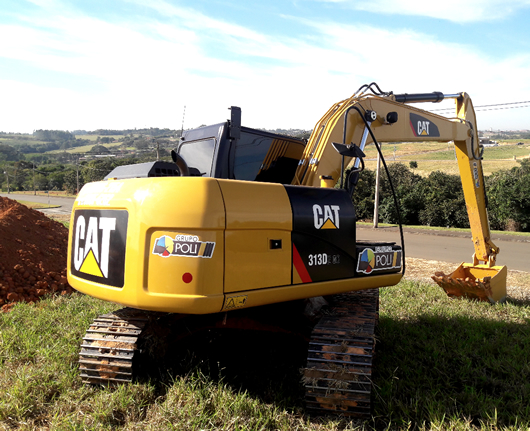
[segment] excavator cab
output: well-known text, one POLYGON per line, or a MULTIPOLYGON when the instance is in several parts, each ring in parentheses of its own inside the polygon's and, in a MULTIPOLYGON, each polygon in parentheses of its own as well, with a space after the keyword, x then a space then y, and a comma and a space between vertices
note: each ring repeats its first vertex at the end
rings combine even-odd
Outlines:
POLYGON ((239 107, 231 106, 231 119, 223 123, 202 127, 184 132, 179 145, 175 154, 188 165, 192 175, 225 179, 290 184, 306 144, 305 140, 285 135, 277 134, 241 126, 241 111, 239 107))

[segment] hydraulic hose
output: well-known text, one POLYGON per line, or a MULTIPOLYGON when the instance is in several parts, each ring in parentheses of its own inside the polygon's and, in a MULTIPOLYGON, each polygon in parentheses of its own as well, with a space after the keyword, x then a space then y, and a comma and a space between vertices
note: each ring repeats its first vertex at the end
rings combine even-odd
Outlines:
POLYGON ((396 210, 398 218, 398 221, 400 236, 402 252, 402 274, 404 277, 406 268, 405 257, 405 250, 404 237, 400 209, 395 191, 389 171, 378 142, 368 122, 361 111, 357 106, 353 105, 353 106, 347 109, 354 109, 358 112, 364 123, 376 147, 379 154, 389 181, 396 210))

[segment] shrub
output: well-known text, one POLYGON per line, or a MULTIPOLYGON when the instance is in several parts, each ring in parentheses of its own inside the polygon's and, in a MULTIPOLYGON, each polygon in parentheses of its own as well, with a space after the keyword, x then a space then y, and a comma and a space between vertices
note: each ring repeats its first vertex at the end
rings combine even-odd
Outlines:
POLYGON ((463 191, 460 178, 456 175, 447 174, 440 171, 434 171, 424 181, 422 185, 424 191, 425 207, 420 211, 419 218, 421 224, 432 226, 453 227, 464 228, 469 227, 469 223, 463 191))
POLYGON ((520 166, 507 170, 500 171, 495 173, 487 179, 488 207, 491 227, 495 229, 513 229, 519 226, 521 231, 530 231, 530 160, 523 160, 520 166))

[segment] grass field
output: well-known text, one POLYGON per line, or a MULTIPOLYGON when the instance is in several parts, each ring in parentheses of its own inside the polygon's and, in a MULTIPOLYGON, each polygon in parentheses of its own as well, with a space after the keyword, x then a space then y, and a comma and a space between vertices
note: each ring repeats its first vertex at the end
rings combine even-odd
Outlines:
MULTIPOLYGON (((66 149, 68 150, 57 150, 49 151, 48 153, 52 154, 57 153, 65 153, 63 152, 72 153, 85 153, 91 150, 96 144, 95 139, 93 144, 91 144, 77 147, 66 149)), ((116 143, 103 144, 99 144, 97 145, 102 145, 107 148, 110 149, 120 146, 123 142, 114 142, 116 143)), ((89 136, 91 135, 86 135, 89 136)))
POLYGON ((221 430, 297 430, 408 429, 469 430, 527 429, 530 425, 530 366, 528 362, 530 301, 515 298, 502 305, 450 300, 437 286, 406 280, 396 287, 381 289, 380 321, 377 332, 377 347, 373 419, 364 423, 337 418, 313 418, 305 415, 298 371, 303 366, 304 348, 266 334, 254 334, 250 337, 240 336, 230 342, 188 349, 177 359, 180 372, 170 372, 158 381, 145 381, 113 389, 83 386, 78 376, 77 361, 80 339, 95 315, 114 310, 117 306, 82 295, 49 298, 35 305, 19 304, 10 312, 0 315, 0 428, 28 430, 40 429, 221 430))
POLYGON ((18 202, 30 208, 35 209, 43 209, 56 208, 60 206, 58 205, 50 205, 42 203, 32 202, 28 201, 20 200, 18 202))
POLYGON ((39 196, 48 196, 48 193, 50 196, 65 197, 75 197, 75 195, 68 194, 66 191, 62 190, 45 191, 41 191, 37 190, 36 192, 32 190, 28 191, 16 191, 11 193, 17 194, 21 194, 25 195, 32 196, 35 194, 39 196))
MULTIPOLYGON (((442 171, 445 173, 450 174, 459 175, 458 166, 456 160, 441 160, 437 161, 431 160, 424 160, 414 159, 417 161, 418 167, 414 169, 415 173, 423 176, 427 176, 434 171, 442 171)), ((484 175, 488 176, 495 172, 505 169, 511 169, 511 168, 520 165, 514 160, 483 160, 483 167, 484 175)), ((374 160, 370 160, 365 162, 365 165, 368 169, 375 170, 378 163, 374 160)), ((409 167, 409 161, 403 160, 397 160, 395 161, 387 159, 387 165, 394 163, 402 163, 409 167)))
MULTIPOLYGON (((387 164, 396 163, 402 163, 408 166, 410 161, 416 161, 418 165, 414 172, 423 176, 427 176, 433 171, 440 170, 446 173, 458 175, 458 166, 455 158, 454 147, 452 144, 440 143, 417 143, 383 144, 383 154, 387 164)), ((503 169, 509 169, 519 165, 518 160, 530 157, 530 148, 528 145, 518 146, 514 144, 504 144, 497 147, 486 147, 484 152, 483 169, 486 176, 503 169)), ((369 145, 365 150, 366 156, 365 164, 367 168, 374 170, 377 164, 376 159, 377 155, 377 151, 373 145, 369 145)))
POLYGON ((14 137, 9 137, 9 135, 0 136, 0 144, 3 144, 12 146, 15 148, 22 145, 27 145, 34 146, 43 145, 47 143, 46 141, 35 140, 31 135, 25 135, 14 137))

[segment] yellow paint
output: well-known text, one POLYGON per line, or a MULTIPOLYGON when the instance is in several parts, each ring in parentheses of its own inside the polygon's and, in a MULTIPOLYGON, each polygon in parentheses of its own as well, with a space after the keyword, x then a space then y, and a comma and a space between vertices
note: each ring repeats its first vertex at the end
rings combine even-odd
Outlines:
POLYGON ((321 229, 337 229, 337 228, 333 222, 329 219, 322 225, 321 229))
POLYGON ((226 230, 232 230, 265 229, 292 231, 292 215, 290 207, 290 202, 285 189, 281 184, 264 183, 230 180, 218 180, 225 206, 226 214, 226 230))
MULTIPOLYGON (((121 289, 94 282, 74 276, 68 270, 68 280, 77 290, 95 297, 135 308, 160 311, 200 314, 220 312, 224 302, 224 232, 226 224, 224 203, 218 180, 210 178, 194 177, 162 177, 158 178, 139 178, 122 181, 121 187, 108 202, 106 209, 124 209, 128 211, 129 217, 127 234, 124 285, 121 289), (153 253, 154 241, 164 235, 174 238, 177 233, 197 235, 202 242, 208 241, 216 242, 212 258, 172 256, 163 257, 153 253), (184 283, 183 276, 186 272, 193 275, 191 283, 184 283)), ((73 212, 79 207, 77 202, 83 202, 82 209, 98 209, 96 202, 88 206, 84 187, 74 204, 73 212)), ((92 183, 86 192, 91 194, 95 188, 105 188, 108 182, 92 183)), ((71 226, 67 268, 71 269, 72 225, 71 226)))
POLYGON ((90 249, 81 267, 80 268, 80 272, 100 277, 104 277, 100 269, 95 257, 92 249, 90 249))
POLYGON ((352 291, 362 290, 387 286, 393 286, 399 283, 402 277, 402 273, 395 273, 391 274, 375 275, 370 276, 339 280, 300 284, 259 290, 240 292, 240 293, 248 296, 244 308, 251 307, 306 298, 311 297, 325 295, 330 295, 352 291))
MULTIPOLYGON (((101 299, 140 309, 193 314, 207 314, 235 308, 243 308, 316 296, 396 284, 401 278, 401 274, 374 276, 315 283, 302 283, 292 264, 292 214, 289 200, 283 186, 276 184, 259 184, 247 182, 194 177, 164 177, 126 180, 104 208, 127 210, 129 217, 126 245, 124 288, 118 288, 80 278, 68 272, 68 280, 77 290, 101 299), (170 255, 166 257, 153 253, 156 240, 164 235, 175 241, 176 235, 193 235, 201 242, 216 243, 211 258, 170 255), (271 240, 281 240, 282 248, 271 249, 271 240)), ((82 270, 96 274, 97 261, 89 257, 82 270)), ((94 205, 89 205, 82 189, 79 197, 84 209, 99 209, 94 205)), ((68 269, 71 265, 72 230, 69 244, 68 269)), ((198 256, 202 256, 206 246, 201 245, 198 256)), ((79 207, 75 201, 74 211, 79 207)))
POLYGON ((242 230, 226 230, 225 235, 225 293, 285 285, 291 283, 291 232, 278 230, 240 229, 242 230), (270 249, 270 239, 282 239, 282 249, 270 249))

